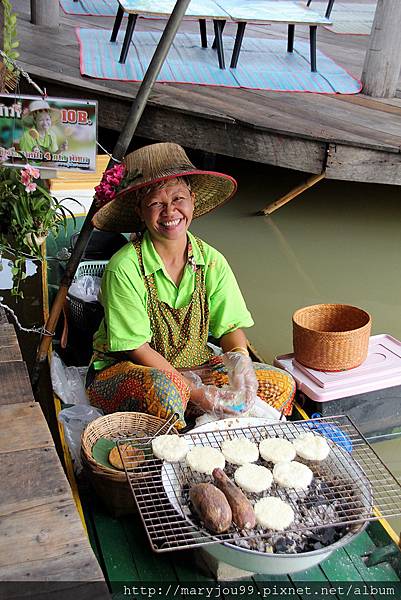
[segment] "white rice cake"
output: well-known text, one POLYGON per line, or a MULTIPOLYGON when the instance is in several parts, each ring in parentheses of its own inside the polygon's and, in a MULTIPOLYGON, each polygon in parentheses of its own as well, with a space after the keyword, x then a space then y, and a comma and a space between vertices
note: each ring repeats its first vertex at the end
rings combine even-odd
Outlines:
POLYGON ((243 490, 250 493, 260 493, 270 488, 273 481, 273 476, 270 470, 263 466, 252 464, 246 464, 241 466, 235 471, 234 476, 235 483, 243 490))
POLYGON ((258 448, 256 444, 245 437, 237 437, 237 438, 226 440, 221 444, 221 450, 227 460, 232 464, 243 465, 248 463, 252 463, 258 460, 259 456, 258 448))
POLYGON ((321 461, 327 458, 330 452, 330 447, 325 438, 319 435, 316 435, 311 432, 307 432, 298 436, 293 443, 297 454, 302 458, 313 461, 321 461))
POLYGON ((311 469, 305 465, 296 461, 281 463, 276 464, 273 469, 273 477, 279 486, 286 488, 291 488, 295 490, 306 490, 312 481, 313 477, 313 473, 311 469))
POLYGON ((264 460, 274 463, 274 464, 282 462, 289 462, 295 459, 296 451, 292 443, 285 439, 276 437, 274 438, 267 438, 261 441, 259 445, 259 450, 261 455, 264 460))
POLYGON ((152 440, 152 450, 154 455, 158 458, 173 463, 182 461, 187 454, 189 449, 188 444, 185 438, 177 435, 160 435, 152 440))
POLYGON ((219 468, 224 469, 225 463, 224 455, 218 449, 208 446, 196 446, 189 451, 186 457, 186 461, 191 470, 202 473, 211 474, 214 468, 219 468))
POLYGON ((265 528, 277 531, 282 531, 288 528, 293 522, 295 517, 293 509, 290 505, 279 498, 275 497, 265 497, 255 503, 254 508, 257 523, 265 528))

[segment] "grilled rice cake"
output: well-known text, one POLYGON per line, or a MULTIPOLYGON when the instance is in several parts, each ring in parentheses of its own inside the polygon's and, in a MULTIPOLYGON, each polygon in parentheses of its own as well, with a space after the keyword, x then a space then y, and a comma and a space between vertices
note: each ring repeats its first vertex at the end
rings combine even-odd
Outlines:
POLYGON ((123 457, 125 465, 127 469, 132 469, 137 467, 141 465, 145 460, 145 454, 143 450, 136 448, 130 444, 122 444, 118 447, 116 446, 110 450, 108 457, 110 464, 115 468, 119 470, 124 470, 124 466, 120 456, 120 452, 123 457))

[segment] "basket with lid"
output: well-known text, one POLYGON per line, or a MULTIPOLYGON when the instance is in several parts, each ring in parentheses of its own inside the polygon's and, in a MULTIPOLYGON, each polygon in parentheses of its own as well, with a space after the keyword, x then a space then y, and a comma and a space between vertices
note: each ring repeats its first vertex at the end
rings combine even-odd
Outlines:
MULTIPOLYGON (((125 471, 117 469, 102 459, 101 463, 94 455, 94 448, 99 442, 106 441, 114 442, 118 439, 131 438, 141 438, 153 435, 157 432, 166 433, 163 426, 167 422, 157 417, 137 412, 118 412, 103 416, 88 424, 82 435, 81 446, 81 456, 85 474, 96 492, 113 515, 117 517, 135 512, 136 508, 125 471)), ((178 432, 173 428, 169 433, 174 434, 178 432)))
POLYGON ((293 342, 295 359, 300 363, 315 370, 336 371, 351 369, 361 365, 367 356, 371 324, 371 317, 366 311, 353 306, 342 304, 319 304, 298 309, 293 315, 293 342))

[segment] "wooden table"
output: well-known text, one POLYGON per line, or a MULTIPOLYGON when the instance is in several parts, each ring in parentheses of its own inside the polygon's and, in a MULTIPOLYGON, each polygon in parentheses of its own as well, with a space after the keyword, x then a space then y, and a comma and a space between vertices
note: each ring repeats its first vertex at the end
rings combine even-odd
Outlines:
MULTIPOLYGON (((207 47, 206 24, 206 19, 213 19, 215 38, 213 45, 217 51, 220 69, 225 69, 223 42, 223 31, 226 21, 237 22, 237 30, 230 68, 236 68, 238 61, 243 38, 247 23, 264 24, 284 23, 288 25, 288 33, 287 52, 294 52, 295 25, 308 25, 310 32, 310 53, 311 71, 316 72, 317 68, 316 49, 317 26, 331 25, 330 13, 335 0, 328 0, 325 17, 307 7, 288 0, 277 1, 261 0, 192 0, 186 12, 186 16, 199 19, 202 47, 207 47)), ((115 43, 124 13, 128 13, 128 23, 119 62, 125 63, 138 15, 157 16, 168 16, 173 11, 175 0, 119 0, 119 4, 110 41, 115 43)))

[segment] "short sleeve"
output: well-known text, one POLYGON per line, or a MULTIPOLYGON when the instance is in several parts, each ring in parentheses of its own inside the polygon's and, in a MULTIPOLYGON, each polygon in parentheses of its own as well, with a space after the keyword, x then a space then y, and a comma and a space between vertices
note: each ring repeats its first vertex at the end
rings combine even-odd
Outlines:
POLYGON ((108 350, 112 352, 137 349, 145 343, 151 341, 152 335, 149 318, 146 309, 146 291, 140 274, 132 261, 125 261, 116 268, 106 269, 102 282, 101 295, 105 313, 105 325, 108 350))
POLYGON ((206 286, 208 297, 210 316, 210 333, 217 339, 228 333, 236 329, 251 327, 254 323, 251 315, 247 308, 236 278, 227 261, 223 255, 216 251, 215 257, 210 259, 206 267, 206 286))

